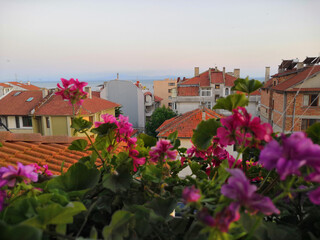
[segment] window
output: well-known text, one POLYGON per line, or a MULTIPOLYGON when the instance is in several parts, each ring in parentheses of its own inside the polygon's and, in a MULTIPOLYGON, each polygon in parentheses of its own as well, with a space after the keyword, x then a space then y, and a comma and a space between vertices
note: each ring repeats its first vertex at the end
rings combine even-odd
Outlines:
POLYGON ((93 116, 89 116, 89 121, 93 123, 94 121, 93 120, 93 116))
POLYGON ((215 88, 216 89, 220 89, 220 85, 217 85, 216 83, 215 88))
POLYGON ((172 105, 172 109, 175 110, 176 110, 176 102, 173 102, 172 105))
POLYGON ((32 120, 31 116, 23 116, 22 119, 23 127, 32 127, 32 120))
POLYGON ((319 106, 319 98, 318 94, 311 94, 307 95, 304 95, 303 98, 303 105, 306 106, 319 106))
POLYGON ((31 97, 27 99, 26 102, 31 102, 33 99, 33 97, 31 97))
POLYGON ((21 92, 16 92, 16 94, 15 92, 13 96, 19 96, 17 95, 21 94, 21 92))
POLYGON ((212 103, 210 102, 204 102, 205 107, 206 107, 210 109, 212 108, 212 103))
POLYGON ((16 128, 20 128, 20 121, 19 116, 15 116, 16 128))
POLYGON ((315 123, 320 122, 320 119, 302 119, 301 128, 301 130, 307 130, 308 128, 309 127, 315 123))
POLYGON ((175 83, 168 83, 168 86, 175 86, 175 83))
POLYGON ((201 96, 211 96, 211 88, 202 88, 201 91, 201 96))
POLYGON ((172 108, 172 103, 168 103, 168 107, 171 108, 172 108))
POLYGON ((225 95, 228 96, 229 94, 229 88, 226 88, 225 91, 225 95))
POLYGON ((168 89, 168 93, 171 93, 172 89, 168 89))
POLYGON ((220 95, 215 95, 215 102, 217 102, 217 101, 220 97, 220 95))
POLYGON ((50 122, 49 117, 46 117, 46 127, 49 128, 50 128, 50 122))

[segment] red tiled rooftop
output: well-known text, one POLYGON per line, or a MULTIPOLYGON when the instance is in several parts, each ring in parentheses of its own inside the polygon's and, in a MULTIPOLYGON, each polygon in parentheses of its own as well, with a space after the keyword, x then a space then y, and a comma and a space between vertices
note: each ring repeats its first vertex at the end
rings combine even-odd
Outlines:
POLYGON ((180 96, 199 96, 199 87, 195 86, 178 86, 177 89, 177 95, 180 96))
POLYGON ((11 86, 5 83, 0 83, 0 86, 7 88, 11 87, 11 86))
POLYGON ((37 105, 42 98, 42 91, 12 91, 0 100, 0 115, 28 115, 33 108, 37 105), (33 98, 31 101, 27 101, 27 100, 33 98))
POLYGON ((160 102, 164 99, 160 97, 159 97, 155 95, 154 94, 154 98, 155 102, 160 102))
POLYGON ((40 88, 34 85, 30 84, 31 85, 27 84, 26 84, 18 82, 7 82, 9 83, 16 86, 23 88, 27 90, 40 90, 40 88))
POLYGON ((214 111, 204 107, 204 112, 200 108, 175 117, 167 120, 155 131, 159 132, 157 136, 160 137, 165 138, 169 136, 172 132, 178 131, 178 138, 191 138, 193 134, 193 130, 196 129, 197 125, 203 120, 203 113, 205 116, 205 120, 211 119, 212 118, 216 119, 219 118, 223 118, 224 116, 219 114, 214 111))
MULTIPOLYGON (((53 94, 53 95, 48 98, 35 112, 36 117, 37 116, 45 115, 56 116, 72 116, 73 114, 72 106, 67 102, 69 101, 64 101, 61 97, 53 94)), ((80 112, 83 115, 88 115, 93 114, 99 112, 103 110, 119 107, 121 105, 110 101, 93 96, 92 96, 91 100, 90 98, 85 99, 80 109, 77 105, 76 109, 76 113, 80 112)))
POLYGON ((94 96, 100 98, 100 91, 92 91, 92 96, 94 96))

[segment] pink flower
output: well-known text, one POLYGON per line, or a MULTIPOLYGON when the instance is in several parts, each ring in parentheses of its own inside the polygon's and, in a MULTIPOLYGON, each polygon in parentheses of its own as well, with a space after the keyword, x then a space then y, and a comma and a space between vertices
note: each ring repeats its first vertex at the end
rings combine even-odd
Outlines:
POLYGON ((106 114, 102 114, 101 117, 103 120, 103 122, 98 122, 98 121, 94 123, 94 124, 96 128, 105 123, 117 123, 117 121, 116 117, 112 116, 114 115, 106 114))
POLYGON ((214 219, 214 224, 212 225, 216 227, 222 232, 228 232, 230 224, 233 222, 237 221, 240 219, 240 215, 239 211, 240 207, 240 204, 234 202, 229 205, 229 206, 224 208, 221 212, 217 213, 214 219))
POLYGON ((197 202, 201 197, 200 190, 195 188, 194 184, 192 187, 185 187, 183 191, 182 196, 184 203, 197 202))
POLYGON ((122 136, 123 135, 127 137, 130 137, 132 135, 133 131, 132 125, 129 121, 129 118, 125 116, 121 115, 119 115, 119 119, 118 124, 119 132, 122 136))
POLYGON ((133 165, 135 173, 136 172, 139 165, 141 165, 145 164, 145 158, 143 157, 139 158, 138 155, 139 157, 139 153, 138 151, 134 149, 130 149, 129 152, 129 158, 130 156, 133 160, 133 165))
POLYGON ((36 182, 38 181, 38 175, 34 166, 35 165, 27 165, 25 166, 18 162, 17 165, 18 165, 17 170, 14 166, 2 167, 0 169, 0 177, 1 175, 0 187, 6 184, 10 187, 14 187, 17 178, 21 178, 27 182, 31 181, 36 182))
POLYGON ((40 167, 38 164, 34 163, 33 165, 35 168, 35 172, 39 174, 41 174, 47 176, 51 176, 53 175, 51 171, 48 169, 48 165, 46 164, 42 166, 44 167, 40 167), (44 170, 43 171, 40 169, 44 168, 44 170))
POLYGON ((89 83, 83 82, 79 82, 78 79, 75 80, 71 78, 72 79, 68 80, 61 78, 61 79, 63 86, 62 88, 60 84, 57 84, 57 85, 60 90, 55 93, 56 95, 60 95, 63 99, 67 99, 71 105, 78 104, 78 105, 82 105, 84 99, 87 98, 87 93, 82 89, 89 83))
POLYGON ((312 203, 318 205, 320 205, 320 187, 317 188, 317 189, 310 192, 309 193, 309 198, 312 203))
POLYGON ((170 142, 171 141, 165 140, 159 140, 154 148, 153 146, 150 151, 149 154, 151 158, 150 159, 151 162, 156 162, 160 160, 161 158, 164 162, 166 159, 170 159, 175 160, 175 159, 177 155, 177 151, 172 151, 168 149, 171 149, 173 147, 170 142))
POLYGON ((247 208, 253 213, 261 212, 266 215, 270 215, 274 213, 279 214, 279 210, 275 207, 270 198, 261 195, 254 192, 258 189, 255 185, 250 184, 250 181, 247 179, 242 170, 238 169, 226 169, 232 176, 228 179, 228 183, 223 185, 221 189, 221 193, 225 196, 229 198, 234 200, 243 206, 247 208))
POLYGON ((5 198, 6 200, 7 195, 5 190, 0 190, 0 211, 2 211, 4 206, 5 198))

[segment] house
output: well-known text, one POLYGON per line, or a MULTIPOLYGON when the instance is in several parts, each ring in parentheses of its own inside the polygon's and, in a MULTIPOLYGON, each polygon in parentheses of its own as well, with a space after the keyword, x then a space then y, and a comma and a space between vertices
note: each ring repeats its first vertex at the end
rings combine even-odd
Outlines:
POLYGON ((13 87, 5 83, 0 83, 0 97, 8 93, 9 91, 13 89, 13 87))
POLYGON ((70 146, 71 142, 80 138, 64 136, 43 136, 38 133, 12 133, 5 131, 7 132, 0 132, 0 142, 3 145, 0 149, 0 166, 16 165, 19 162, 25 165, 37 163, 40 166, 47 164, 50 171, 55 175, 60 175, 62 163, 64 162, 63 169, 64 172, 73 164, 79 161, 83 157, 88 156, 91 152, 84 152, 69 150, 68 147, 70 146))
POLYGON ((215 68, 210 68, 206 71, 202 73, 199 73, 199 68, 195 67, 194 77, 177 82, 177 87, 172 90, 172 109, 176 111, 177 113, 182 114, 195 109, 199 108, 200 105, 204 104, 206 107, 211 109, 219 98, 227 96, 232 93, 231 89, 234 84, 234 81, 239 77, 240 73, 240 69, 235 69, 233 74, 225 72, 225 67, 222 72, 215 68))
POLYGON ((19 90, 23 91, 28 90, 38 90, 42 89, 36 86, 31 84, 29 80, 27 83, 28 84, 25 84, 21 82, 6 82, 6 84, 10 85, 13 89, 14 90, 19 90))
POLYGON ((145 96, 142 90, 135 85, 131 81, 121 80, 113 80, 104 82, 100 92, 100 98, 119 103, 122 106, 121 110, 125 116, 129 116, 129 121, 133 124, 133 128, 137 129, 139 132, 143 132, 145 128, 146 114, 145 109, 146 111, 145 104, 145 96))
MULTIPOLYGON (((30 91, 24 91, 18 90, 20 91, 12 91, 3 96, 0 100, 0 119, 1 123, 5 125, 11 131, 17 133, 33 133, 32 117, 30 113, 32 109, 34 109, 43 98, 43 91, 36 90, 30 91)), ((0 126, 0 131, 6 131, 5 127, 0 126)))
MULTIPOLYGON (((11 132, 20 133, 40 133, 45 136, 73 136, 70 126, 73 115, 73 110, 68 101, 64 101, 61 97, 54 94, 54 91, 49 92, 45 90, 34 90, 32 91, 12 91, 5 96, 0 101, 0 120, 11 132)), ((119 104, 108 101, 91 95, 91 88, 87 87, 86 89, 89 93, 87 99, 85 99, 81 107, 77 106, 75 108, 75 114, 80 115, 85 119, 93 122, 102 120, 100 116, 106 113, 115 115, 115 108, 120 106, 119 104)), ((0 130, 5 131, 5 127, 0 127, 0 130)))
POLYGON ((167 109, 167 107, 172 108, 172 99, 171 92, 172 94, 172 89, 176 88, 177 84, 177 79, 172 79, 166 78, 168 79, 153 81, 154 94, 162 98, 161 105, 164 105, 167 109))
MULTIPOLYGON (((64 100, 59 96, 55 95, 53 92, 42 99, 34 109, 30 111, 30 115, 32 115, 33 132, 40 133, 45 136, 73 136, 72 130, 70 127, 73 114, 73 109, 69 102, 64 100)), ((89 121, 93 122, 102 120, 101 115, 104 114, 108 114, 115 115, 115 108, 121 105, 92 95, 91 88, 89 87, 84 88, 88 93, 88 97, 84 100, 82 106, 75 106, 75 115, 80 116, 89 121)), ((77 133, 77 137, 82 134, 77 133)))
POLYGON ((274 131, 279 132, 289 132, 305 130, 315 122, 320 122, 320 103, 319 99, 320 89, 320 57, 307 57, 303 62, 299 62, 298 59, 292 60, 283 60, 278 69, 278 73, 273 75, 272 78, 266 81, 261 91, 261 100, 260 117, 263 122, 269 122, 273 127, 274 131))

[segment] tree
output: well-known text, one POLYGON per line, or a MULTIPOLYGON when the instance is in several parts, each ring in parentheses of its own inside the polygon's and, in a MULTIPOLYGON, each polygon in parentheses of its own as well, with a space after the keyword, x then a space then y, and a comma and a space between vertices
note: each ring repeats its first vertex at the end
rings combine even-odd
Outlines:
POLYGON ((164 106, 160 107, 162 108, 157 108, 153 113, 151 116, 150 121, 149 120, 146 124, 146 133, 151 136, 156 137, 157 134, 155 130, 166 120, 176 116, 177 114, 169 108, 167 108, 164 106))

